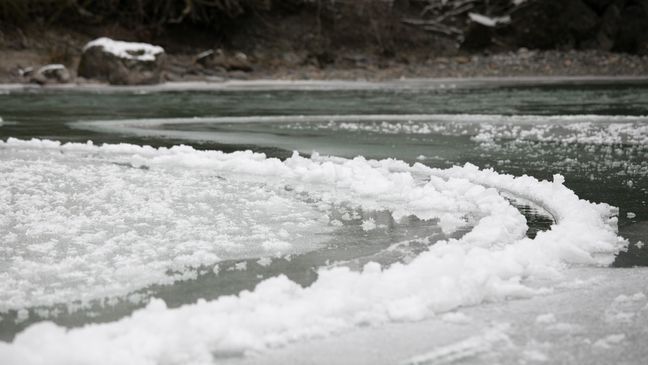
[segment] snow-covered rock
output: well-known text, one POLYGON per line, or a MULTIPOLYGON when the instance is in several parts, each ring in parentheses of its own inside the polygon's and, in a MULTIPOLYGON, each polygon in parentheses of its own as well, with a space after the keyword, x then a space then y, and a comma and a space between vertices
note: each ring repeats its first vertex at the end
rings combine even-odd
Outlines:
POLYGON ((50 64, 42 67, 35 72, 30 81, 36 83, 43 85, 43 84, 58 83, 66 83, 71 80, 71 76, 69 71, 64 65, 60 64, 50 64))
POLYGON ((78 69, 78 75, 83 77, 107 81, 112 84, 125 84, 130 85, 159 83, 161 79, 162 69, 166 57, 163 47, 140 43, 117 41, 107 38, 100 38, 90 42, 83 48, 83 52, 78 69))

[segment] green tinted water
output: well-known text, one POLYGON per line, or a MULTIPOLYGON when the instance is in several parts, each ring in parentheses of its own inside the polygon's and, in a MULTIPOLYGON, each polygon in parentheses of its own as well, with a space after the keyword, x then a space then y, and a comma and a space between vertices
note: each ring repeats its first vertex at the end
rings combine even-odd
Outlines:
MULTIPOLYGON (((482 167, 493 167, 499 172, 549 179, 557 172, 565 176, 567 186, 584 199, 620 206, 620 233, 633 242, 628 251, 619 255, 615 266, 648 265, 648 248, 634 245, 638 240, 648 241, 648 144, 636 140, 584 141, 559 137, 549 140, 522 138, 504 132, 486 143, 474 137, 481 131, 480 125, 503 125, 486 116, 511 115, 604 115, 613 121, 616 116, 648 116, 648 85, 570 85, 544 86, 482 86, 370 90, 268 90, 143 92, 139 91, 101 92, 48 91, 17 91, 0 95, 0 138, 42 138, 67 142, 128 143, 167 146, 183 143, 197 148, 230 151, 250 149, 280 158, 289 157, 294 149, 307 153, 313 151, 346 157, 395 158, 441 168, 469 162, 482 167), (125 120, 147 118, 166 121, 138 128, 136 133, 93 129, 75 123, 81 121, 105 121, 104 127, 125 120), (470 114, 483 116, 448 123, 447 114, 470 114), (405 114, 429 115, 419 122, 393 117, 405 114), (443 125, 443 129, 421 132, 420 124, 443 125), (252 118, 244 120, 227 117, 288 116, 267 120, 252 118), (179 123, 169 118, 203 118, 179 123), (329 122, 327 116, 350 116, 329 122), (380 114, 387 116, 363 118, 359 116, 380 114), (289 118, 298 115, 306 116, 299 121, 289 118)), ((380 251, 391 243, 417 236, 434 242, 435 228, 413 221, 391 229, 389 238, 360 234, 357 222, 338 232, 347 242, 351 236, 356 243, 343 247, 328 245, 326 249, 304 254, 297 261, 276 260, 268 267, 256 265, 254 259, 247 264, 255 269, 243 272, 226 270, 236 262, 225 262, 220 275, 206 273, 197 279, 171 286, 147 288, 148 292, 164 299, 171 306, 249 289, 264 278, 282 273, 305 285, 314 279, 314 269, 330 261, 354 259, 357 266, 370 259, 392 262, 404 257, 382 257, 380 251)), ((79 325, 91 320, 112 320, 128 313, 138 305, 119 302, 93 319, 83 315, 63 315, 56 321, 69 325, 79 325)), ((520 204, 529 222, 531 235, 550 224, 548 217, 532 207, 520 204)), ((5 321, 0 327, 0 337, 9 338, 31 321, 15 324, 5 321)), ((533 122, 513 119, 505 122, 508 133, 518 122, 527 129, 533 128, 533 122)), ((648 124, 644 120, 623 121, 617 124, 630 124, 636 129, 648 124)), ((414 242, 408 249, 409 255, 426 248, 424 244, 414 242)), ((561 124, 560 118, 546 123, 561 124)))

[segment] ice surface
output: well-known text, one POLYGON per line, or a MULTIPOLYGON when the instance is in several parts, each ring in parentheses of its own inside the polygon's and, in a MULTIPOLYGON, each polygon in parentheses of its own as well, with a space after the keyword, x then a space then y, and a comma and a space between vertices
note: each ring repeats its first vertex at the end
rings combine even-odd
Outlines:
POLYGON ((216 172, 185 169, 134 167, 118 154, 98 154, 97 148, 74 152, 56 148, 49 150, 7 148, 10 144, 0 146, 0 243, 0 311, 69 302, 81 305, 89 301, 124 295, 152 284, 166 284, 195 277, 198 268, 212 265, 222 260, 252 257, 265 257, 312 250, 321 240, 319 235, 329 230, 327 212, 282 189, 274 189, 264 184, 216 172))
MULTIPOLYGON (((169 310, 162 300, 152 300, 147 307, 120 321, 67 330, 48 322, 37 323, 18 335, 11 344, 0 344, 0 359, 9 364, 58 363, 134 364, 157 363, 211 363, 214 357, 233 356, 280 346, 303 339, 321 337, 369 325, 422 320, 458 307, 548 293, 565 281, 561 273, 571 265, 607 265, 628 242, 616 236, 616 208, 582 200, 562 184, 564 179, 557 174, 552 182, 499 174, 492 170, 481 170, 471 165, 442 170, 390 160, 345 159, 315 155, 309 159, 296 155, 284 161, 249 152, 226 153, 196 150, 186 146, 156 149, 131 145, 61 144, 49 141, 22 141, 11 139, 0 144, 3 161, 2 183, 17 189, 24 178, 28 185, 24 191, 3 189, 3 225, 12 228, 4 211, 26 211, 21 218, 38 222, 32 228, 37 235, 82 233, 94 211, 111 198, 132 208, 135 212, 101 210, 97 216, 107 215, 115 219, 124 214, 163 215, 164 220, 176 210, 162 205, 177 194, 209 188, 199 177, 207 178, 210 185, 225 177, 215 194, 233 184, 240 193, 242 181, 257 178, 266 182, 281 181, 324 202, 350 202, 364 208, 390 211, 396 220, 412 214, 422 219, 437 219, 448 232, 464 224, 470 215, 477 221, 472 231, 461 238, 437 243, 407 263, 397 263, 385 268, 375 263, 366 264, 361 272, 344 267, 323 268, 314 284, 303 288, 282 275, 262 281, 254 290, 169 310), (552 213, 557 223, 532 239, 527 238, 524 217, 498 192, 502 191, 535 202, 552 213), (134 186, 138 194, 130 193, 129 179, 141 178, 156 195, 134 186), (102 196, 101 204, 89 200, 78 213, 67 206, 86 195, 88 200, 102 196), (73 218, 69 228, 47 223, 59 214, 73 218), (30 175, 53 191, 51 198, 30 184, 30 175), (125 181, 118 184, 100 170, 111 169, 105 161, 118 162, 110 171, 125 181), (92 187, 101 193, 106 181, 117 187, 103 194, 84 193, 92 187), (160 193, 167 184, 180 184, 181 189, 160 193), (46 165, 30 170, 27 162, 46 165), (102 164, 93 170, 93 159, 102 164)), ((38 284, 29 281, 30 269, 59 265, 55 257, 26 266, 16 259, 17 269, 3 272, 11 288, 24 283, 38 289, 38 284)), ((103 262, 104 247, 82 242, 77 250, 88 255, 90 266, 103 262)), ((482 351, 503 337, 496 333, 458 347, 482 351)), ((156 273, 184 265, 202 264, 200 256, 176 264, 170 257, 155 266, 156 273)), ((135 269, 142 263, 141 253, 157 259, 156 244, 138 246, 135 269)), ((99 279, 134 281, 141 272, 127 271, 116 277, 112 271, 99 279)), ((50 239, 36 246, 37 253, 25 250, 25 257, 50 252, 57 244, 50 239)), ((78 262, 62 270, 63 279, 88 280, 85 275, 76 275, 78 262)), ((297 211, 313 212, 313 227, 322 213, 302 206, 297 211)), ((32 304, 15 288, 19 300, 14 307, 32 304)), ((280 199, 267 209, 279 209, 291 199, 280 199)), ((252 190, 265 202, 276 197, 252 190)), ((17 224, 24 238, 33 231, 17 224)), ((5 247, 21 247, 22 239, 5 247)), ((213 214, 214 207, 197 207, 213 214)), ((230 199, 245 199, 239 193, 230 199)), ((195 196, 180 196, 192 202, 195 196)), ((190 224, 180 234, 189 234, 190 224)), ((530 356, 541 356, 531 348, 530 356)), ((220 251, 210 258, 216 262, 220 251)))
POLYGON ((493 328, 488 330, 483 333, 469 338, 453 344, 438 348, 428 353, 416 356, 403 362, 404 365, 410 365, 448 364, 462 361, 468 358, 474 357, 482 353, 491 352, 494 346, 503 347, 510 346, 510 339, 506 332, 508 329, 508 325, 498 325, 493 328))
POLYGON ((94 40, 86 44, 83 49, 84 51, 93 47, 101 47, 104 51, 112 54, 120 58, 144 61, 153 61, 157 55, 164 52, 164 48, 145 43, 127 42, 113 40, 109 38, 103 37, 94 40))
POLYGON ((557 289, 551 293, 527 299, 485 304, 463 308, 458 312, 471 319, 467 322, 451 322, 446 320, 446 315, 436 316, 420 322, 389 323, 379 327, 367 327, 333 337, 299 343, 285 348, 274 349, 243 358, 220 362, 229 365, 241 365, 301 363, 316 365, 341 364, 380 365, 403 364, 416 359, 430 359, 425 364, 520 364, 545 363, 606 365, 612 363, 643 364, 648 353, 644 343, 648 314, 645 310, 646 300, 637 300, 627 310, 636 314, 632 322, 606 322, 604 313, 618 296, 633 297, 637 288, 648 289, 645 279, 647 269, 573 268, 564 272, 570 279, 589 283, 576 290, 569 288, 557 289), (625 340, 610 345, 609 349, 593 345, 599 340, 621 334, 625 335, 625 340), (535 321, 541 315, 555 321, 546 323, 535 321))

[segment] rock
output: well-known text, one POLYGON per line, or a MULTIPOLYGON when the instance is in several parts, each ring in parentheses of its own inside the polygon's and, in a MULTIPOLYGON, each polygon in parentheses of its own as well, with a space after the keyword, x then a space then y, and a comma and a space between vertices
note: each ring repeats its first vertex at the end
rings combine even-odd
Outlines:
POLYGON ((33 67, 27 67, 23 68, 19 67, 17 71, 19 76, 22 77, 29 77, 32 75, 34 71, 33 67))
POLYGON ((300 65, 304 63, 304 57, 292 51, 284 52, 281 56, 282 62, 286 64, 291 66, 295 66, 300 65))
POLYGON ((455 58, 455 62, 459 64, 467 64, 471 62, 471 60, 469 57, 463 56, 458 56, 456 57, 455 58))
POLYGON ((602 14, 607 7, 612 3, 616 1, 614 0, 583 0, 585 4, 586 4, 599 14, 602 14))
POLYGON ((42 85, 56 83, 68 83, 71 79, 70 73, 64 65, 60 64, 50 64, 40 68, 35 72, 31 78, 31 82, 40 84, 42 85))
POLYGON ((218 49, 214 50, 208 50, 197 55, 195 59, 195 63, 200 65, 207 69, 212 68, 221 68, 230 71, 238 71, 249 72, 253 70, 252 66, 246 54, 242 52, 235 52, 232 54, 226 54, 222 49, 218 49))
POLYGON ((201 65, 204 67, 210 67, 214 63, 216 56, 216 52, 213 50, 209 50, 202 52, 197 55, 194 60, 194 63, 201 65))
POLYGON ((88 43, 84 48, 78 69, 78 75, 87 78, 107 81, 111 84, 133 85, 144 84, 154 84, 162 81, 162 71, 166 58, 163 48, 144 43, 140 43, 116 41, 108 38, 100 38, 88 43))

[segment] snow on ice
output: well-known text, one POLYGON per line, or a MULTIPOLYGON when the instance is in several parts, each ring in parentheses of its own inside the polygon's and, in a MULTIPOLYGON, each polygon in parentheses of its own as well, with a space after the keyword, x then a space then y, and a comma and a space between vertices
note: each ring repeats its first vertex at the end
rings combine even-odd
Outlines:
MULTIPOLYGON (((608 265, 629 242, 617 236, 617 208, 582 200, 562 184, 564 179, 557 174, 551 183, 526 176, 516 177, 478 168, 469 164, 444 170, 393 160, 344 159, 315 155, 308 159, 296 154, 284 161, 247 151, 228 154, 215 151, 198 151, 186 146, 159 149, 123 144, 118 145, 66 144, 41 140, 23 141, 13 139, 0 143, 1 175, 0 218, 5 246, 15 258, 0 280, 3 308, 22 309, 70 298, 89 300, 111 294, 124 294, 153 283, 189 279, 196 265, 213 266, 222 256, 264 256, 264 242, 291 243, 290 249, 310 240, 308 232, 330 229, 330 223, 321 221, 326 212, 279 192, 286 183, 327 203, 350 202, 362 208, 390 211, 396 220, 413 214, 423 220, 435 219, 449 233, 465 224, 467 214, 478 219, 472 230, 460 238, 439 242, 407 263, 396 263, 386 268, 371 262, 358 272, 346 267, 321 268, 314 284, 304 288, 282 275, 263 280, 254 290, 170 309, 158 298, 130 316, 114 322, 67 329, 45 321, 30 326, 10 343, 0 343, 0 357, 4 364, 73 363, 118 364, 183 363, 210 364, 214 356, 230 356, 280 346, 299 340, 331 335, 357 327, 403 321, 417 321, 467 305, 532 296, 550 291, 563 281, 561 273, 570 265, 608 265), (499 192, 504 192, 538 203, 556 217, 556 224, 533 239, 526 237, 526 220, 499 192), (259 226, 244 235, 252 246, 237 245, 236 236, 248 226, 259 226), (42 281, 48 279, 66 284, 52 289, 42 281), (535 288, 527 283, 538 279, 547 285, 535 288), (171 268, 181 277, 169 278, 165 273, 171 268), (235 222, 231 214, 243 217, 243 224, 235 222), (223 206, 243 212, 226 213, 223 206), (266 183, 265 188, 255 184, 255 178, 266 183), (279 238, 280 228, 289 232, 279 238)), ((497 327, 490 332, 409 361, 462 356, 508 342, 507 328, 497 327)), ((624 340, 615 337, 602 339, 609 346, 624 340)), ((282 244, 270 246, 271 251, 289 249, 282 244)))

